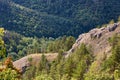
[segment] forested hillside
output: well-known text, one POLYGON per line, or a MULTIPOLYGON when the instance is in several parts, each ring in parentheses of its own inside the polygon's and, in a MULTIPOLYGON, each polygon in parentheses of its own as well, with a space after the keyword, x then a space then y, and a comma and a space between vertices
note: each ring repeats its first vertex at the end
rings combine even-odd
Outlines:
POLYGON ((43 38, 31 37, 26 37, 21 35, 14 32, 5 31, 5 36, 4 34, 3 40, 5 41, 5 45, 7 54, 7 56, 11 56, 13 59, 14 60, 18 59, 27 55, 35 53, 55 53, 61 51, 68 51, 72 46, 75 41, 75 38, 71 36, 65 36, 54 39, 55 38, 49 38, 41 37, 43 38))
POLYGON ((120 80, 120 0, 0 0, 0 80, 120 80), (76 41, 74 40, 78 37, 76 41))
POLYGON ((78 0, 36 0, 3 0, 5 1, 0 1, 0 15, 3 15, 1 16, 0 17, 0 26, 4 27, 6 29, 13 31, 15 31, 23 35, 28 36, 32 36, 43 37, 41 36, 50 37, 57 37, 65 35, 71 35, 76 37, 80 34, 88 31, 92 28, 98 26, 96 25, 101 25, 105 23, 107 23, 112 19, 116 20, 120 14, 120 8, 119 10, 120 4, 120 0, 78 0))
MULTIPOLYGON (((23 79, 27 80, 31 79, 40 80, 46 80, 44 79, 53 80, 119 80, 120 78, 120 61, 119 63, 120 57, 120 32, 119 34, 120 26, 120 22, 118 23, 106 25, 108 27, 96 28, 92 30, 88 33, 80 35, 81 36, 83 35, 82 39, 80 36, 76 41, 76 42, 73 46, 73 48, 76 48, 70 53, 72 54, 66 57, 65 53, 61 52, 58 53, 58 55, 54 61, 50 62, 44 54, 41 57, 41 59, 38 65, 38 66, 31 65, 25 72, 23 76, 23 79), (101 30, 101 35, 99 35, 99 33, 101 30), (95 32, 95 33, 92 32, 96 31, 95 32), (78 46, 76 45, 77 43, 78 45, 78 46), (91 35, 92 37, 89 36, 91 35), (95 36, 96 35, 98 36, 95 36)), ((34 60, 33 56, 32 59, 28 61, 32 64, 32 60, 34 60)))
POLYGON ((92 30, 87 33, 81 34, 72 47, 72 45, 74 42, 74 38, 70 36, 71 37, 67 37, 65 36, 60 38, 54 39, 41 38, 40 40, 37 38, 28 38, 15 33, 11 33, 7 34, 8 32, 6 31, 2 28, 0 28, 0 44, 1 48, 0 53, 0 79, 7 80, 58 80, 119 80, 120 78, 120 18, 118 22, 119 23, 110 23, 106 26, 101 26, 101 28, 96 28, 92 30), (18 51, 22 51, 23 55, 24 50, 29 50, 28 51, 28 56, 26 56, 14 62, 12 61, 12 57, 13 59, 17 58, 12 54, 7 59, 8 52, 5 50, 12 49, 12 47, 16 47, 15 51, 17 48, 18 50, 18 51), (51 52, 58 52, 56 53, 45 53, 47 50, 51 52), (29 55, 29 51, 33 52, 38 54, 33 54, 29 55), (38 53, 38 50, 43 50, 42 54, 38 53), (71 51, 66 52, 66 50, 70 50, 71 51), (6 45, 7 45, 8 48, 6 48, 6 45), (17 36, 21 36, 20 38, 17 36), (17 39, 19 39, 18 41, 17 43, 17 39), (5 44, 5 42, 9 43, 5 44), (16 43, 14 41, 15 39, 16 43), (29 46, 29 48, 26 47, 29 46), (19 49, 24 49, 22 50, 19 49))

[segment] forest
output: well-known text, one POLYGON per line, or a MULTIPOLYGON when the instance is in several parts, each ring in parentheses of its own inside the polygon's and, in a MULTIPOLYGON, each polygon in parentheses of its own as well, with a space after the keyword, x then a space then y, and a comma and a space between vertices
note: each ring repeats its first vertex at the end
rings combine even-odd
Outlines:
POLYGON ((111 20, 114 19, 116 22, 118 17, 119 17, 120 11, 119 6, 120 8, 120 0, 73 0, 49 0, 6 0, 1 0, 0 3, 0 15, 3 15, 1 16, 0 17, 0 26, 4 27, 6 29, 11 31, 15 31, 18 33, 28 37, 33 37, 35 36, 40 38, 41 37, 48 37, 59 38, 57 37, 66 35, 69 36, 73 36, 77 38, 79 34, 86 32, 87 32, 91 29, 94 28, 99 25, 101 26, 102 24, 107 23, 111 20))
MULTIPOLYGON (((39 38, 41 39, 35 38, 27 38, 15 33, 11 33, 11 35, 9 31, 9 34, 10 35, 6 35, 8 32, 5 32, 4 28, 0 28, 0 47, 1 45, 0 56, 1 63, 0 70, 0 79, 5 80, 119 80, 120 78, 120 35, 118 34, 112 36, 114 37, 109 38, 108 41, 111 46, 112 46, 111 51, 111 56, 109 57, 105 57, 108 55, 104 54, 103 54, 101 59, 99 60, 96 59, 98 58, 94 56, 91 50, 92 48, 87 46, 84 44, 82 44, 78 47, 76 49, 72 54, 67 57, 64 56, 66 55, 65 51, 68 51, 72 46, 75 42, 75 38, 71 36, 67 37, 65 36, 55 39, 39 38), (41 58, 38 62, 38 66, 33 63, 32 62, 33 59, 32 58, 28 58, 28 61, 31 63, 29 67, 26 68, 24 72, 22 72, 13 65, 13 61, 23 56, 31 54, 32 53, 40 53, 42 54, 41 58), (48 61, 45 55, 45 53, 49 53, 48 52, 58 52, 57 58, 56 59, 52 61, 48 61), (9 53, 11 49, 12 49, 16 48, 19 52, 9 53), (23 50, 28 50, 27 53, 22 53, 25 51, 23 50), (9 48, 12 47, 13 47, 14 45, 14 48, 9 48), (27 46, 30 46, 28 49, 27 46), (19 40, 15 40, 18 39, 19 37, 19 40), (17 41, 19 42, 15 42, 16 41, 17 41), (7 42, 9 43, 4 43, 7 42), (15 43, 13 44, 14 41, 15 43), (23 49, 22 47, 23 45, 23 49), (30 51, 29 49, 30 47, 30 51)), ((113 24, 114 22, 112 21, 108 24, 113 24)), ((117 20, 119 20, 118 23, 120 20, 120 19, 117 20)))
MULTIPOLYGON (((114 25, 112 27, 120 29, 120 15, 120 0, 0 0, 0 80, 119 80, 120 78, 120 34, 119 30, 114 32, 115 29, 108 31, 103 32, 106 33, 110 33, 105 36, 111 35, 107 40, 107 44, 101 44, 105 41, 102 33, 106 27, 108 30, 112 29, 108 26, 114 25), (103 46, 105 49, 108 43, 108 48, 111 47, 109 53, 101 53, 101 55, 94 55, 93 51, 94 51, 93 46, 78 42, 83 38, 79 38, 81 37, 81 33, 83 37, 85 33, 89 32, 94 32, 88 36, 96 35, 93 37, 91 37, 92 42, 97 42, 98 39, 102 40, 97 43, 102 45, 95 46, 94 47, 103 46), (30 57, 27 57, 27 61, 24 61, 23 64, 28 63, 30 64, 27 66, 23 66, 21 70, 15 66, 14 62, 33 54, 37 55, 41 54, 41 57, 37 60, 37 64, 34 63, 34 58, 30 57), (57 54, 56 59, 48 60, 47 54, 57 54), (97 33, 93 31, 95 30, 102 31, 97 33), (99 33, 100 38, 95 37, 99 33), (79 46, 74 45, 76 42, 79 46), (117 34, 112 35, 113 32, 117 34), (72 52, 68 55, 70 50, 72 52), (73 50, 73 46, 75 49, 73 50), (81 39, 79 40, 77 38, 81 39)), ((87 40, 89 41, 89 37, 87 40)), ((97 54, 101 52, 97 52, 97 54)), ((23 65, 18 63, 19 65, 23 65)))

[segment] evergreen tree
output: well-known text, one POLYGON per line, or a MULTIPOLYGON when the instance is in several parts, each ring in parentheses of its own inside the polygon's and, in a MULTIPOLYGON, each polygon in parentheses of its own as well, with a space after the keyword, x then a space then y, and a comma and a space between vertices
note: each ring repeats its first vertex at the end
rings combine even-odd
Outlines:
POLYGON ((52 63, 52 64, 50 68, 50 74, 49 74, 52 79, 55 80, 59 80, 58 76, 57 76, 56 63, 52 63))
POLYGON ((34 80, 53 80, 49 75, 45 74, 40 74, 42 75, 36 76, 34 80))
POLYGON ((110 24, 114 24, 115 23, 113 19, 108 23, 110 24))
POLYGON ((118 18, 118 22, 120 22, 120 15, 118 18))
POLYGON ((80 80, 85 80, 83 79, 84 75, 85 71, 86 73, 87 68, 87 64, 85 60, 83 60, 79 61, 79 63, 75 66, 77 66, 76 69, 74 69, 73 77, 75 77, 75 79, 80 80))
POLYGON ((70 80, 72 76, 73 70, 75 67, 74 63, 71 56, 67 59, 67 60, 65 64, 65 68, 64 66, 65 70, 64 68, 65 72, 65 75, 67 75, 67 80, 70 80))
POLYGON ((70 49, 74 43, 75 42, 75 38, 71 36, 67 37, 67 38, 65 42, 66 47, 66 51, 70 49))
POLYGON ((39 65, 38 66, 38 71, 42 72, 43 71, 44 73, 44 70, 47 74, 49 69, 49 64, 47 60, 45 55, 43 54, 42 54, 39 65))
POLYGON ((56 62, 59 64, 62 59, 64 55, 63 54, 63 50, 59 50, 58 57, 57 55, 56 62))
MULTIPOLYGON (((35 66, 31 65, 33 66, 30 66, 30 67, 26 69, 25 73, 22 75, 22 79, 25 80, 33 80, 36 75, 37 71, 35 66)), ((38 74, 37 73, 37 75, 38 75, 38 74)))
POLYGON ((105 61, 106 65, 107 68, 107 66, 110 67, 111 70, 113 71, 117 68, 120 63, 120 40, 119 42, 120 36, 118 35, 116 35, 112 37, 110 41, 112 45, 112 49, 110 50, 112 50, 112 54, 110 58, 109 59, 105 61))
POLYGON ((74 68, 73 77, 78 80, 83 80, 84 76, 85 73, 88 68, 88 67, 91 63, 92 57, 90 54, 90 53, 85 45, 86 44, 81 44, 81 46, 76 50, 74 54, 75 54, 74 57, 74 62, 76 66, 76 68, 74 68))
POLYGON ((87 49, 86 45, 85 44, 81 44, 81 46, 77 48, 73 55, 74 57, 73 56, 74 61, 78 62, 82 59, 84 59, 82 58, 86 55, 90 55, 90 53, 87 49))
POLYGON ((65 71, 64 66, 65 68, 64 64, 65 66, 65 59, 61 59, 59 63, 59 65, 58 63, 56 67, 57 73, 57 77, 58 75, 59 80, 61 80, 63 75, 64 75, 65 71))
POLYGON ((114 69, 117 68, 117 67, 120 63, 120 44, 116 45, 112 51, 113 65, 114 63, 113 67, 114 65, 114 69))

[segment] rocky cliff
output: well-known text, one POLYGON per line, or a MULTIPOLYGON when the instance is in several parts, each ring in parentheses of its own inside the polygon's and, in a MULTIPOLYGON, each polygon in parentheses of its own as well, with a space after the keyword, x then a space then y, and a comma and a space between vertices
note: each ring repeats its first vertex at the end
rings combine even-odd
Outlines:
MULTIPOLYGON (((109 56, 111 52, 111 46, 108 40, 110 40, 108 39, 114 36, 112 35, 119 34, 120 34, 120 23, 113 23, 115 24, 110 24, 105 27, 100 28, 96 28, 91 30, 87 33, 84 33, 79 36, 75 43, 72 47, 67 53, 68 54, 64 56, 67 58, 69 56, 83 43, 87 45, 87 47, 89 47, 91 51, 97 60, 97 61, 101 61, 102 58, 103 60, 103 56, 101 55, 107 54, 105 55, 109 56)), ((38 64, 39 59, 40 61, 41 54, 33 54, 26 56, 18 60, 13 63, 16 68, 17 66, 17 68, 22 70, 23 72, 24 70, 24 68, 29 66, 30 64, 31 63, 27 60, 30 58, 32 58, 32 63, 36 65, 37 64, 38 64)), ((53 54, 45 54, 45 55, 49 61, 50 61, 54 60, 57 56, 57 53, 53 54)))
POLYGON ((91 30, 87 33, 81 34, 78 38, 75 43, 72 47, 67 53, 69 53, 65 56, 67 57, 73 53, 77 47, 79 47, 81 44, 82 43, 86 44, 92 51, 92 53, 95 55, 93 56, 100 55, 100 53, 102 53, 109 54, 111 49, 111 47, 108 41, 109 38, 113 37, 113 35, 118 34, 120 34, 120 23, 113 23, 115 24, 110 24, 105 27, 100 28, 96 28, 91 30))

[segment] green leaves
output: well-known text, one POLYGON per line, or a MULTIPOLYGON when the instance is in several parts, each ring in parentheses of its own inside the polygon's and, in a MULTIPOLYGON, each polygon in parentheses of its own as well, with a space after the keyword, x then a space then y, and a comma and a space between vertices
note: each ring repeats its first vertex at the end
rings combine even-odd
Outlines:
POLYGON ((35 80, 53 80, 49 75, 45 74, 41 74, 41 75, 35 77, 35 80))
POLYGON ((4 63, 4 65, 1 65, 0 63, 0 66, 4 66, 1 68, 0 69, 0 80, 21 80, 20 75, 21 77, 20 72, 17 68, 14 67, 12 62, 11 58, 7 58, 4 63))
POLYGON ((73 77, 78 80, 83 80, 84 76, 84 74, 86 71, 88 66, 87 65, 86 61, 84 60, 83 60, 79 61, 79 63, 75 66, 77 66, 75 70, 74 69, 73 77))
POLYGON ((0 71, 0 80, 21 80, 17 77, 19 76, 17 72, 16 71, 11 69, 12 68, 6 68, 8 69, 4 69, 1 73, 0 71))
POLYGON ((120 8, 120 1, 118 0, 113 1, 113 0, 106 1, 106 0, 101 1, 85 0, 73 0, 75 1, 69 0, 57 0, 59 1, 52 0, 48 1, 40 0, 19 0, 21 1, 15 0, 13 0, 9 3, 6 2, 8 1, 1 1, 2 3, 0 3, 0 15, 3 15, 1 16, 0 17, 0 25, 4 25, 2 26, 9 30, 18 32, 19 33, 26 36, 32 36, 43 37, 41 36, 50 37, 57 37, 65 35, 71 35, 76 37, 80 34, 88 31, 94 27, 98 25, 103 25, 101 24, 107 23, 112 19, 114 19, 116 21, 120 13, 119 6, 120 8), (5 6, 4 3, 7 4, 5 6))

